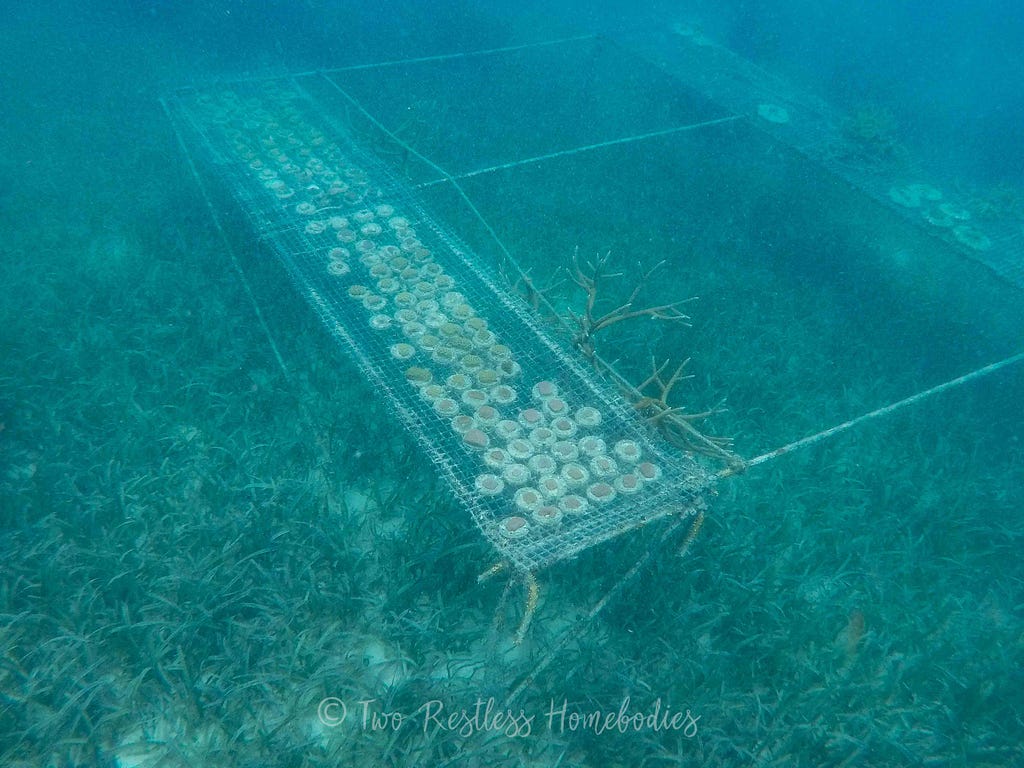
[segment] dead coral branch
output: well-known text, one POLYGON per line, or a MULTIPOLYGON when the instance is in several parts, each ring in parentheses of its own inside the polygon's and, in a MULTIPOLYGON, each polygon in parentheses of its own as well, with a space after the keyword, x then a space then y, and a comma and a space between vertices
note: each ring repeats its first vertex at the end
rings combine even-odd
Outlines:
POLYGON ((637 386, 628 381, 597 352, 596 335, 610 326, 622 321, 642 317, 687 325, 690 318, 679 309, 694 298, 648 307, 636 307, 637 298, 653 274, 664 262, 640 273, 640 278, 625 302, 608 311, 599 314, 596 309, 604 280, 622 277, 621 273, 608 273, 609 252, 581 267, 577 248, 573 258, 572 279, 587 295, 582 314, 570 313, 576 325, 573 342, 594 366, 614 379, 652 426, 656 428, 672 443, 686 450, 692 450, 725 462, 733 467, 741 466, 742 460, 729 450, 730 441, 725 438, 706 436, 693 424, 721 411, 717 408, 700 412, 690 412, 685 407, 671 404, 669 399, 674 387, 686 377, 684 373, 689 359, 678 364, 670 375, 665 375, 671 363, 667 360, 659 365, 652 359, 652 374, 637 386))
POLYGON ((687 324, 690 318, 678 308, 684 304, 694 300, 693 298, 667 304, 648 307, 634 308, 635 301, 651 276, 665 262, 660 262, 650 269, 642 272, 639 280, 624 303, 598 316, 595 312, 602 280, 621 277, 621 273, 610 274, 605 271, 611 255, 610 251, 585 265, 588 272, 580 267, 578 248, 574 254, 572 280, 586 292, 587 298, 582 316, 571 313, 577 325, 574 343, 590 360, 596 355, 595 336, 606 328, 621 321, 641 317, 648 317, 655 320, 687 324))

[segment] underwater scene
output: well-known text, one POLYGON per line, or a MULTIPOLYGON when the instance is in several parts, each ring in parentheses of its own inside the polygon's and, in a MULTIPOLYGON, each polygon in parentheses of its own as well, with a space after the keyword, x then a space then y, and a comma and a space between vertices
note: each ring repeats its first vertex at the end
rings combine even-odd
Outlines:
POLYGON ((1024 767, 1024 82, 1024 16, 1010 3, 865 4, 744 0, 637 3, 434 0, 173 3, 123 1, 11 5, 0 22, 0 244, 0 766, 135 768, 298 766, 740 767, 1024 767))

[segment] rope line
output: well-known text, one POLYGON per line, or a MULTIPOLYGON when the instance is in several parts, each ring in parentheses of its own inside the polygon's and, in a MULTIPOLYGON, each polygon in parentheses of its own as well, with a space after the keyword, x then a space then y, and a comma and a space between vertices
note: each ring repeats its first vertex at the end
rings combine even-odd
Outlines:
POLYGON ((268 342, 276 361, 287 381, 291 382, 290 374, 257 301, 251 286, 223 227, 196 167, 194 160, 185 143, 178 124, 171 112, 165 100, 161 98, 160 103, 172 127, 173 131, 203 199, 208 209, 215 227, 226 249, 232 264, 240 279, 242 286, 268 342))
POLYGON ((460 174, 449 174, 444 178, 418 184, 415 188, 424 188, 456 180, 461 180, 512 168, 603 148, 671 135, 744 119, 745 115, 731 115, 726 117, 709 120, 703 122, 654 131, 571 148, 477 169, 460 174))
POLYGON ((411 64, 453 60, 511 52, 528 49, 598 39, 597 35, 591 34, 536 42, 504 47, 418 57, 347 66, 292 74, 296 77, 313 75, 331 72, 355 71, 411 64))
MULTIPOLYGON (((1011 365, 1024 360, 1024 351, 988 365, 862 415, 782 446, 745 462, 744 468, 756 466, 805 447, 811 446, 835 435, 849 430, 866 422, 889 414, 930 397, 991 374, 1011 365)), ((719 472, 719 477, 727 477, 741 470, 729 468, 719 472)))

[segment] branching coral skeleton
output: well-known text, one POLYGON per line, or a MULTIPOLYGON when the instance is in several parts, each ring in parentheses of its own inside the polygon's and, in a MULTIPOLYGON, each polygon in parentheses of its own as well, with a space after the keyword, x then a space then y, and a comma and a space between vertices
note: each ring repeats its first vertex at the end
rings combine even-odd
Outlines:
POLYGON ((571 314, 579 328, 573 342, 592 362, 596 356, 595 337, 599 332, 616 323, 633 318, 646 317, 657 320, 687 324, 690 318, 678 308, 694 299, 689 299, 651 307, 634 308, 634 303, 651 276, 665 262, 660 262, 649 270, 643 273, 626 302, 598 317, 594 313, 602 280, 621 277, 621 273, 609 274, 605 271, 611 255, 610 251, 599 257, 592 263, 586 263, 587 273, 580 267, 578 249, 573 256, 573 271, 571 276, 574 282, 586 292, 587 296, 585 309, 582 315, 571 314))
POLYGON ((652 358, 652 374, 637 386, 624 379, 613 366, 598 355, 595 336, 603 330, 621 321, 644 317, 654 320, 688 325, 689 317, 679 308, 693 299, 646 307, 636 307, 635 302, 652 275, 664 262, 640 273, 640 278, 625 302, 600 315, 595 312, 603 280, 621 277, 621 273, 608 273, 609 252, 581 268, 577 249, 573 259, 572 280, 587 293, 583 314, 570 313, 576 325, 574 343, 595 367, 611 376, 624 390, 651 425, 660 430, 669 441, 682 448, 699 452, 727 462, 731 466, 741 465, 743 461, 728 449, 729 439, 704 435, 694 424, 720 411, 719 407, 698 413, 688 412, 684 407, 670 404, 669 399, 675 385, 683 378, 688 359, 679 364, 668 378, 664 375, 670 364, 669 359, 659 365, 652 358))

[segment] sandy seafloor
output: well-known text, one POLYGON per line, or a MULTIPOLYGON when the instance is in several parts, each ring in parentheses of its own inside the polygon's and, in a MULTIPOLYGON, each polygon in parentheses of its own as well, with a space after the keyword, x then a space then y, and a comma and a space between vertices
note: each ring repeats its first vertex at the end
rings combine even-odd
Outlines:
MULTIPOLYGON (((594 16, 453 7, 213 6, 114 3, 17 8, 4 21, 0 99, 0 345, 0 763, 13 766, 670 766, 1024 766, 1024 522, 1023 368, 1011 367, 720 483, 702 532, 684 559, 667 550, 541 672, 512 707, 533 726, 513 733, 482 717, 454 729, 423 728, 425 705, 473 715, 478 701, 502 703, 559 639, 659 537, 654 525, 541 574, 540 609, 522 645, 511 642, 522 607, 518 586, 502 601, 503 581, 476 584, 494 555, 422 455, 242 225, 229 217, 228 235, 283 362, 279 365, 158 102, 174 86, 523 43, 590 32, 594 16), (567 713, 688 712, 687 727, 597 732, 547 716, 564 705, 567 713), (331 696, 348 704, 348 720, 330 728, 318 718, 318 703, 331 696)), ((465 189, 511 251, 542 281, 555 280, 574 255, 610 252, 623 269, 667 261, 645 297, 652 304, 694 296, 686 329, 624 324, 607 335, 602 352, 641 379, 652 356, 691 359, 680 399, 692 413, 724 404, 703 426, 749 458, 1020 351, 1021 292, 953 255, 902 218, 769 140, 738 131, 624 145, 466 180, 465 189)), ((416 81, 373 69, 349 81, 371 110, 403 124, 407 141, 471 167, 521 157, 525 147, 565 147, 581 126, 544 125, 529 137, 506 130, 501 99, 470 101, 440 63, 416 81), (473 157, 474 131, 487 132, 494 157, 473 157)), ((484 256, 494 245, 449 194, 425 191, 425 205, 484 256)), ((596 85, 624 126, 645 84, 642 70, 596 85)), ((531 84, 552 99, 573 99, 564 84, 589 65, 568 55, 531 84)), ((656 7, 629 30, 670 29, 681 15, 656 7)), ((495 58, 487 78, 518 78, 519 55, 495 58)), ((551 294, 560 307, 580 306, 582 296, 563 284, 551 294)))

